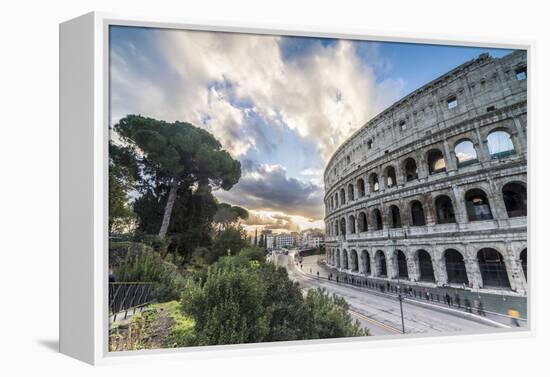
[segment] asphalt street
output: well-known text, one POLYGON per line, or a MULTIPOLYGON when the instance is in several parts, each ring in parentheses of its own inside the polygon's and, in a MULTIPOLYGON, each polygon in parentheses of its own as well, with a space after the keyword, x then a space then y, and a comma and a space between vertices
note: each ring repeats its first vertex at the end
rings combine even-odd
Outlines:
MULTIPOLYGON (((277 265, 286 267, 292 280, 297 281, 304 290, 320 287, 345 299, 350 305, 350 314, 364 326, 370 330, 371 335, 394 335, 402 333, 402 328, 399 301, 393 296, 376 294, 360 288, 342 284, 315 277, 318 270, 321 278, 326 272, 316 266, 314 257, 304 258, 303 268, 295 265, 293 254, 288 255, 275 254, 272 259, 277 265)), ((403 314, 406 333, 442 335, 450 333, 463 332, 474 332, 496 330, 496 327, 482 321, 468 319, 454 314, 452 310, 445 311, 437 310, 409 303, 405 300, 403 304, 403 314)))

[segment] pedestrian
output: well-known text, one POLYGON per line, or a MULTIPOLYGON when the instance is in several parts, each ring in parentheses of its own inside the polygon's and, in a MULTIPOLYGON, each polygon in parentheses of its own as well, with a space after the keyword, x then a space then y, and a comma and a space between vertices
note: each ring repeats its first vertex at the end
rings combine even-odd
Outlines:
POLYGON ((485 316, 485 314, 483 304, 481 300, 477 300, 477 313, 480 315, 485 316))
POLYGON ((337 274, 336 277, 336 282, 339 283, 339 278, 337 274))
POLYGON ((467 312, 472 313, 472 311, 470 301, 468 298, 465 298, 464 303, 467 312))
POLYGON ((429 301, 430 299, 430 292, 428 291, 426 291, 426 300, 429 301))
POLYGON ((445 295, 445 301, 446 301, 448 306, 450 307, 451 305, 451 298, 449 294, 447 292, 445 295))
POLYGON ((319 279, 319 271, 317 271, 317 279, 319 279))
POLYGON ((516 310, 512 308, 511 307, 508 311, 508 314, 511 320, 511 322, 512 326, 516 327, 520 327, 520 325, 518 320, 519 316, 519 312, 516 310))
POLYGON ((109 283, 113 283, 117 281, 117 279, 116 275, 113 270, 111 266, 109 266, 109 272, 108 281, 109 283))
POLYGON ((460 298, 458 294, 455 294, 455 301, 458 307, 460 308, 461 304, 461 302, 460 298))

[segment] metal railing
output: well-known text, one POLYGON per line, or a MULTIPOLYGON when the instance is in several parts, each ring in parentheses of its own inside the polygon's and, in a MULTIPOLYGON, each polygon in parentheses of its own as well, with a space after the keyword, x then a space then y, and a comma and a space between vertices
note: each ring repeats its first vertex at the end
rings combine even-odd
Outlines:
POLYGON ((135 310, 149 304, 152 300, 152 283, 146 282, 111 282, 109 285, 109 314, 113 316, 113 321, 115 321, 118 314, 124 312, 124 318, 126 320, 129 310, 135 310))

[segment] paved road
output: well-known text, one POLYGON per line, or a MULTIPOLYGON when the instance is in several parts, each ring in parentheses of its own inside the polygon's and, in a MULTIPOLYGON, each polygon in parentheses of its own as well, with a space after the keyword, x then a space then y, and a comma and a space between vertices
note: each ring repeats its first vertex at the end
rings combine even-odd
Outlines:
MULTIPOLYGON (((308 273, 316 274, 316 267, 314 263, 314 257, 304 258, 304 264, 302 270, 295 266, 293 254, 288 255, 276 254, 273 259, 276 264, 287 268, 290 278, 298 282, 303 289, 322 287, 328 292, 343 297, 350 304, 352 316, 360 321, 362 325, 368 327, 372 335, 393 335, 401 333, 401 320, 399 303, 396 298, 386 295, 375 294, 364 289, 313 277, 308 273)), ((404 300, 403 305, 405 328, 406 333, 438 334, 442 335, 451 332, 464 332, 479 331, 495 329, 492 325, 454 315, 452 311, 444 312, 408 303, 404 300)))

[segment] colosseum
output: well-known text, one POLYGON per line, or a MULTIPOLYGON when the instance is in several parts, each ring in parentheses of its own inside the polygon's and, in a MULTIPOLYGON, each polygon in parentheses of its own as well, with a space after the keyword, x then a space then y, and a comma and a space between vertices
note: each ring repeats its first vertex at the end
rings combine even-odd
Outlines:
POLYGON ((326 264, 344 279, 354 279, 364 285, 395 287, 425 292, 431 289, 439 295, 449 291, 507 298, 526 301, 527 292, 527 53, 517 50, 499 59, 484 54, 459 66, 401 99, 369 121, 338 148, 329 161, 324 173, 325 192, 326 264))

